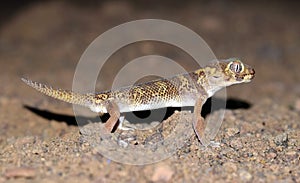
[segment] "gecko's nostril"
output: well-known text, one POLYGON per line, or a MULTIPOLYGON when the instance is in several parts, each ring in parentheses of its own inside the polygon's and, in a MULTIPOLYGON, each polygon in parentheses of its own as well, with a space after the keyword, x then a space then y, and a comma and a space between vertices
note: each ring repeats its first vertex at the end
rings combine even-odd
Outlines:
POLYGON ((251 77, 252 75, 251 79, 253 79, 255 76, 255 71, 256 70, 252 69, 250 71, 251 77))

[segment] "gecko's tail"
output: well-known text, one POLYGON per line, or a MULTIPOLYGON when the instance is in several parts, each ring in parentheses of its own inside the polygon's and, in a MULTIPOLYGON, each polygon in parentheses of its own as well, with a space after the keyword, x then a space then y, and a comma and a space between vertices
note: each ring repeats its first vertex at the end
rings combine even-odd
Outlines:
POLYGON ((88 94, 81 94, 66 90, 56 89, 54 89, 50 86, 45 85, 41 83, 36 82, 23 78, 21 78, 21 80, 38 91, 48 96, 52 97, 56 99, 70 103, 84 106, 88 107, 89 105, 91 100, 90 100, 92 96, 88 94))

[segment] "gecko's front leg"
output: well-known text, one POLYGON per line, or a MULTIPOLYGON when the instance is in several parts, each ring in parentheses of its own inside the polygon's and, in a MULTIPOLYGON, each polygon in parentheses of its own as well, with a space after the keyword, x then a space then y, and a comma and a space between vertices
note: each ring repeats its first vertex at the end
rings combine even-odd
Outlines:
POLYGON ((207 135, 206 137, 205 132, 206 123, 204 119, 201 115, 201 113, 202 107, 204 102, 202 98, 198 98, 194 107, 194 112, 193 127, 196 134, 198 138, 202 144, 202 145, 207 146, 210 144, 210 139, 207 139, 207 135))

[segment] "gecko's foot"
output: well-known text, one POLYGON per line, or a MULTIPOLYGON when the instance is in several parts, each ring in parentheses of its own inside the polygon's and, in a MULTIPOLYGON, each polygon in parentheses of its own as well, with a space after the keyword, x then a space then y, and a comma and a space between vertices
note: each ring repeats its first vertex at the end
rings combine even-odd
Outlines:
POLYGON ((129 126, 120 125, 119 124, 118 129, 125 131, 132 130, 136 130, 136 128, 129 126))
POLYGON ((203 118, 201 117, 197 117, 199 118, 194 118, 193 127, 197 137, 203 146, 207 147, 208 146, 212 143, 211 142, 207 137, 205 134, 205 122, 203 118))
POLYGON ((119 118, 119 124, 118 129, 126 131, 131 130, 136 130, 136 128, 134 126, 130 126, 126 124, 125 126, 124 122, 125 118, 126 117, 122 116, 119 118))

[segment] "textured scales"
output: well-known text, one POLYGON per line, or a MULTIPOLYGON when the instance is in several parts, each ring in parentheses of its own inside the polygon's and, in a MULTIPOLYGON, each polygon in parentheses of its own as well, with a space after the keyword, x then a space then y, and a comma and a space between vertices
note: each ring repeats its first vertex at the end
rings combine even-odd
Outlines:
POLYGON ((166 107, 172 107, 195 106, 194 111, 196 119, 193 123, 194 129, 200 141, 206 146, 209 144, 209 139, 206 138, 204 132, 205 123, 200 114, 202 106, 209 97, 219 90, 227 86, 234 84, 250 82, 253 79, 255 72, 250 66, 243 64, 239 59, 229 59, 227 60, 215 61, 205 67, 192 72, 177 75, 170 78, 156 80, 132 86, 125 87, 111 91, 106 91, 94 94, 81 94, 70 91, 53 88, 43 84, 22 78, 25 83, 39 91, 47 95, 60 100, 74 104, 81 105, 90 108, 92 111, 102 113, 109 113, 111 117, 109 119, 106 123, 106 129, 111 132, 120 117, 120 113, 124 112, 144 110, 148 110, 166 107))

